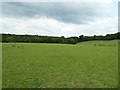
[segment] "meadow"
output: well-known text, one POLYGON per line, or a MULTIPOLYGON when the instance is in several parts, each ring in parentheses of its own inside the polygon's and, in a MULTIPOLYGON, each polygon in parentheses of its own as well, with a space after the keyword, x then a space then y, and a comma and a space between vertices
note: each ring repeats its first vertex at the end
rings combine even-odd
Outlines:
POLYGON ((76 44, 53 44, 33 43, 3 43, 2 46, 2 87, 5 88, 113 88, 118 87, 118 44, 117 40, 112 40, 114 41, 95 41, 83 42, 76 44))

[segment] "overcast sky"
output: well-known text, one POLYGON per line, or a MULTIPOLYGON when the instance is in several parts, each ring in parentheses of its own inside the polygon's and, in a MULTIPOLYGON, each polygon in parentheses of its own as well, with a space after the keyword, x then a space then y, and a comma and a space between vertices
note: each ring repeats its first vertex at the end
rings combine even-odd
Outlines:
POLYGON ((84 35, 104 35, 108 33, 114 33, 118 32, 118 0, 107 0, 103 2, 102 0, 80 0, 76 2, 37 2, 33 2, 33 0, 29 1, 29 2, 26 0, 21 0, 25 2, 21 2, 20 0, 14 0, 15 1, 20 1, 18 2, 13 2, 13 0, 6 0, 3 2, 2 3, 2 20, 0 20, 2 23, 2 31, 0 31, 0 33, 4 33, 23 34, 44 35, 53 36, 67 36, 65 37, 84 35))

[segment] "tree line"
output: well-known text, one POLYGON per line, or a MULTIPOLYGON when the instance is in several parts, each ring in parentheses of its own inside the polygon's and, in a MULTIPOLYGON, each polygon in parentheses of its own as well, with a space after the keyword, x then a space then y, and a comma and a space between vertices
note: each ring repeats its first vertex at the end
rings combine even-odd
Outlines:
POLYGON ((91 36, 87 36, 81 35, 78 37, 69 37, 65 38, 64 36, 59 37, 47 36, 32 35, 23 35, 9 34, 3 34, 5 33, 1 34, 0 35, 1 37, 2 35, 2 40, 0 40, 0 42, 19 42, 34 43, 54 43, 69 44, 75 44, 79 42, 89 41, 98 40, 111 40, 120 39, 120 32, 118 32, 114 34, 108 34, 104 36, 102 35, 96 36, 98 35, 91 36))

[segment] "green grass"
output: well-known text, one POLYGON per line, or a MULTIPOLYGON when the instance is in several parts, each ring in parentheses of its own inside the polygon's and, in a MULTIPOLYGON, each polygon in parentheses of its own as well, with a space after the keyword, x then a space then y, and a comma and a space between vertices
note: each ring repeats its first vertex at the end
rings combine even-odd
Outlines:
POLYGON ((111 88, 118 87, 118 48, 117 41, 109 41, 109 45, 107 41, 106 41, 101 42, 107 45, 103 46, 99 46, 98 41, 94 41, 92 42, 85 42, 74 45, 62 44, 39 44, 33 43, 35 44, 29 43, 17 43, 14 48, 14 43, 3 43, 3 58, 2 62, 3 68, 3 78, 2 82, 3 88, 17 88, 23 87, 26 88, 50 88, 48 87, 55 88, 61 88, 59 87, 66 88, 111 88), (97 44, 96 46, 93 44, 97 44), (110 45, 113 44, 114 42, 114 45, 110 45))
POLYGON ((0 43, 0 89, 2 89, 2 43, 0 43))
POLYGON ((89 46, 87 45, 91 46, 89 45, 96 46, 101 46, 99 45, 104 46, 117 46, 119 41, 120 40, 113 40, 107 41, 109 40, 104 41, 100 41, 96 40, 98 41, 90 41, 82 42, 78 43, 81 45, 85 45, 89 46))

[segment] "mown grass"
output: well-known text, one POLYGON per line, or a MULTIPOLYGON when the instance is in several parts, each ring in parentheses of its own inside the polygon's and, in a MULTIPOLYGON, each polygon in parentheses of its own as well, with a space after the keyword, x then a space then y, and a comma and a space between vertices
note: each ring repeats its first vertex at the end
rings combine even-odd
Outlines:
MULTIPOLYGON (((39 44, 33 43, 35 44, 29 43, 15 43, 17 44, 11 43, 3 43, 3 58, 2 63, 3 67, 2 70, 3 75, 2 82, 3 88, 22 88, 35 88, 65 88, 111 88, 118 87, 118 48, 117 41, 112 41, 108 44, 103 46, 95 45, 93 44, 98 44, 98 40, 93 42, 85 42, 74 45, 60 44, 39 44), (111 43, 115 43, 112 46, 111 43)), ((106 43, 106 41, 102 41, 102 43, 106 43)))

